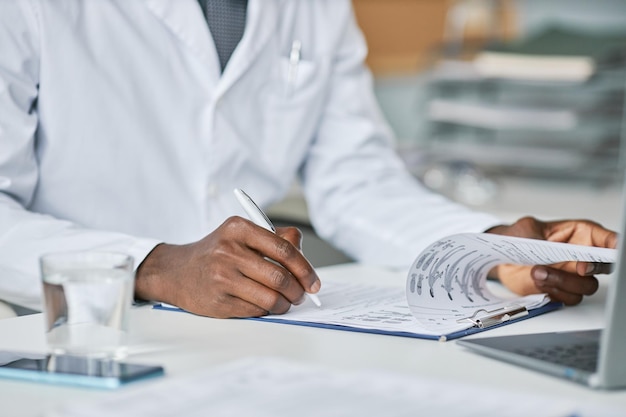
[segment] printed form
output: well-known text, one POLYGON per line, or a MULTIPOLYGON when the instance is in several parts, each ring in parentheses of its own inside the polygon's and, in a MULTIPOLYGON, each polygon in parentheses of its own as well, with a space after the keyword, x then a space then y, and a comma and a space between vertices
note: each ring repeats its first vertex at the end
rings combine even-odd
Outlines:
POLYGON ((304 305, 294 306, 287 314, 264 317, 260 320, 299 323, 315 323, 386 332, 404 332, 434 336, 443 335, 486 324, 485 318, 501 312, 510 316, 541 307, 550 302, 549 298, 544 294, 510 298, 497 297, 488 289, 487 274, 497 264, 546 265, 569 261, 583 261, 603 263, 613 263, 616 259, 616 250, 531 239, 511 237, 483 233, 454 235, 437 241, 424 250, 416 259, 409 271, 405 289, 380 285, 349 284, 325 281, 319 295, 323 302, 323 308, 318 308, 308 301, 304 305))

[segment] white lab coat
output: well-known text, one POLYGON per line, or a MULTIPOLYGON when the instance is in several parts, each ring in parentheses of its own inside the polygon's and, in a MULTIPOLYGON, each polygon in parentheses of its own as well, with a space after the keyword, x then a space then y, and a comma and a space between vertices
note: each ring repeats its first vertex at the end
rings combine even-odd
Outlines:
POLYGON ((38 256, 44 252, 84 249, 104 249, 130 253, 138 264, 158 242, 181 243, 199 240, 232 215, 244 215, 232 193, 234 186, 243 188, 264 207, 283 198, 298 174, 317 233, 358 259, 377 264, 407 266, 424 246, 440 236, 463 231, 481 231, 499 222, 496 218, 467 210, 425 190, 408 174, 392 149, 390 131, 382 119, 371 90, 371 76, 363 64, 366 47, 347 0, 250 0, 245 34, 222 75, 210 33, 196 0, 0 0, 0 298, 35 307, 39 306, 38 256), (289 55, 295 39, 303 45, 295 77, 290 76, 289 55))

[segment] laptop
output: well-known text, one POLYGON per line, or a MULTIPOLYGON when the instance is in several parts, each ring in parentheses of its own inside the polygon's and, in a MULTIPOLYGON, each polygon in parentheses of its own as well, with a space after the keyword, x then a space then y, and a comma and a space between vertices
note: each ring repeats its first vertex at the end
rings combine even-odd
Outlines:
POLYGON ((611 389, 626 388, 626 242, 624 238, 626 234, 626 180, 623 197, 620 240, 618 246, 617 269, 610 279, 605 310, 606 324, 604 329, 513 335, 462 340, 457 343, 477 353, 567 379, 598 389, 611 389))

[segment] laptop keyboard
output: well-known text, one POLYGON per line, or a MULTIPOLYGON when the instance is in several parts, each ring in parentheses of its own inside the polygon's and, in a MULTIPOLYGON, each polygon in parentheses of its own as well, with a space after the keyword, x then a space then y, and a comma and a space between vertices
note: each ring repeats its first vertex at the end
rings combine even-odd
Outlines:
POLYGON ((597 362, 599 350, 599 343, 580 343, 571 345, 563 346, 557 345, 515 349, 515 353, 540 360, 586 371, 593 372, 597 369, 597 362))

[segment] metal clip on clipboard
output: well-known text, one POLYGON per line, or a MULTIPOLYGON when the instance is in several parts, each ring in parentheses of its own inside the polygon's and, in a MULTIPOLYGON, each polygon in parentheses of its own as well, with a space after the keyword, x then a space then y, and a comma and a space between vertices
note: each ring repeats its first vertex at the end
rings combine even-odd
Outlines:
POLYGON ((528 311, 526 307, 517 305, 511 305, 498 309, 489 311, 484 309, 480 309, 474 312, 472 316, 457 320, 459 323, 468 321, 478 328, 488 328, 504 322, 510 321, 528 315, 528 311))

